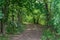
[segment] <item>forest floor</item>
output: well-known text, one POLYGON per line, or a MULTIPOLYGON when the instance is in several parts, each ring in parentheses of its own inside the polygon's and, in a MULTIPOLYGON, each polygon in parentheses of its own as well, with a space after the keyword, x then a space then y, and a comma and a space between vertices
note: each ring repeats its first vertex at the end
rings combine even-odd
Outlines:
POLYGON ((34 25, 31 24, 26 26, 28 27, 27 28, 22 34, 18 35, 14 35, 10 37, 10 40, 40 40, 42 35, 42 27, 41 29, 40 25, 38 25, 32 24, 34 25))

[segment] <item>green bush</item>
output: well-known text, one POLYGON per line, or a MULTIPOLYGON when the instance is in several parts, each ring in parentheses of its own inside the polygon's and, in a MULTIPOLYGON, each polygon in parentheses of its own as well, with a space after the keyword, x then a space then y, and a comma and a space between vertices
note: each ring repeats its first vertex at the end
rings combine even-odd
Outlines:
POLYGON ((14 34, 23 32, 25 29, 26 28, 25 25, 17 23, 12 22, 10 23, 9 24, 6 28, 6 32, 9 34, 14 34))

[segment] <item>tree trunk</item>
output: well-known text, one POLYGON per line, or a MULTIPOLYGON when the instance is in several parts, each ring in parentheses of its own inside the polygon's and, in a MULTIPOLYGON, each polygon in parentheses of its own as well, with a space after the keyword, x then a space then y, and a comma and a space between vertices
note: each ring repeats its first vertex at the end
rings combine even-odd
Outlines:
POLYGON ((0 33, 3 33, 3 23, 1 19, 0 22, 0 33))
POLYGON ((7 0, 5 0, 5 4, 6 3, 2 8, 2 12, 4 15, 1 22, 1 30, 2 34, 5 34, 5 27, 8 20, 8 9, 9 1, 7 0))
POLYGON ((44 0, 45 6, 46 13, 47 17, 47 27, 51 26, 49 24, 50 16, 49 18, 50 14, 50 13, 48 9, 48 1, 46 0, 44 0))

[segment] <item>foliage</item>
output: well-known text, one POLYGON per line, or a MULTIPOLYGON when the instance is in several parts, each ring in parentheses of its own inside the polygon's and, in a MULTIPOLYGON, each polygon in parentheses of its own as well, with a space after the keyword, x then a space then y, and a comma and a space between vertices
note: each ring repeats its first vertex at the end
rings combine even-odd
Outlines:
POLYGON ((0 40, 9 40, 9 36, 5 35, 7 36, 0 36, 0 40))
POLYGON ((35 23, 33 24, 37 23, 35 24, 48 25, 49 23, 49 27, 47 26, 49 28, 44 29, 43 32, 42 40, 59 40, 59 38, 56 38, 56 35, 60 35, 60 0, 0 0, 0 23, 1 25, 0 26, 4 28, 6 25, 6 32, 12 34, 20 32, 18 33, 20 33, 24 31, 26 27, 24 27, 26 26, 22 24, 35 23), (51 32, 51 30, 52 30, 52 31, 51 32))
POLYGON ((49 28, 51 29, 45 29, 45 32, 44 30, 43 35, 42 40, 60 40, 59 38, 60 38, 58 35, 60 35, 60 12, 59 8, 60 10, 59 4, 60 6, 60 1, 59 0, 55 1, 57 0, 53 0, 51 3, 51 7, 50 10, 51 8, 50 15, 51 15, 50 18, 51 18, 49 22, 49 25, 51 25, 49 28))
POLYGON ((60 34, 60 24, 59 26, 60 22, 60 9, 59 11, 60 7, 59 8, 60 3, 59 0, 55 1, 57 0, 54 0, 54 6, 52 7, 55 7, 51 10, 53 10, 53 12, 52 16, 53 14, 52 18, 54 29, 56 29, 56 33, 60 34), (55 3, 56 3, 56 4, 55 5, 55 3))
POLYGON ((26 26, 18 23, 10 22, 9 22, 8 26, 6 28, 6 32, 9 34, 18 34, 24 31, 26 27, 24 27, 26 26))

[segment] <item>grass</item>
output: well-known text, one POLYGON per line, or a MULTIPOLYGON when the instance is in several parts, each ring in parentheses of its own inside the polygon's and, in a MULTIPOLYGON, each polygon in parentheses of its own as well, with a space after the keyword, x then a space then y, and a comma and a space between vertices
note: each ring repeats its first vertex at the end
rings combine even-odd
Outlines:
POLYGON ((0 40, 9 40, 9 36, 7 35, 3 36, 0 36, 0 40))

